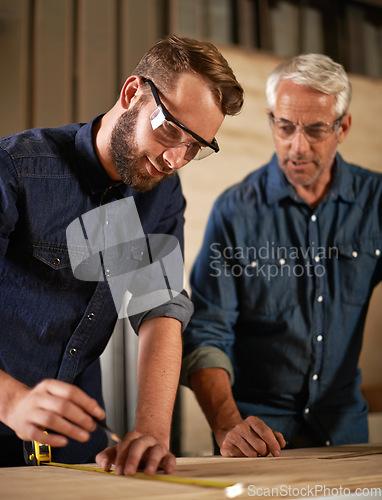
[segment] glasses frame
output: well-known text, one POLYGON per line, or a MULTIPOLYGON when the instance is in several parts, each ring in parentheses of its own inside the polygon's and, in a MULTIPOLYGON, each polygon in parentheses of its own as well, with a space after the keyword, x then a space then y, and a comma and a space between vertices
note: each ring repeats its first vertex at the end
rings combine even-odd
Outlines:
POLYGON ((315 139, 306 132, 306 127, 310 127, 316 124, 315 123, 307 124, 299 124, 283 118, 276 118, 271 110, 269 113, 269 118, 272 124, 279 123, 284 123, 287 125, 293 125, 295 128, 294 132, 287 138, 282 137, 278 134, 279 137, 284 140, 291 141, 293 138, 298 128, 300 128, 304 136, 309 143, 317 143, 325 141, 329 136, 332 133, 338 129, 340 125, 342 120, 346 114, 346 112, 332 122, 317 122, 317 124, 328 126, 331 126, 331 130, 327 136, 321 139, 315 139))
POLYGON ((160 99, 158 92, 158 90, 153 82, 149 79, 145 77, 141 77, 142 81, 149 84, 151 91, 157 105, 157 109, 163 114, 166 120, 175 124, 181 129, 190 135, 200 143, 212 150, 210 154, 213 152, 217 153, 220 149, 217 142, 216 138, 210 143, 184 125, 173 116, 167 109, 160 99))

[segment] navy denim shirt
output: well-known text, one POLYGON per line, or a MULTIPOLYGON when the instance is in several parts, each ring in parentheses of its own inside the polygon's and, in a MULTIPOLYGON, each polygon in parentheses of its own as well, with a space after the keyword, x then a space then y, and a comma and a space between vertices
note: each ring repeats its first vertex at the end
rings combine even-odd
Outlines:
MULTIPOLYGON (((183 249, 184 200, 178 176, 171 177, 149 192, 141 194, 124 185, 112 182, 97 158, 92 142, 92 126, 95 120, 87 124, 74 124, 54 129, 34 129, 0 139, 0 368, 31 387, 45 378, 55 378, 78 385, 102 404, 99 357, 106 345, 115 326, 117 314, 107 281, 82 281, 74 277, 70 264, 66 238, 66 228, 74 219, 95 208, 126 197, 134 197, 144 233, 168 234, 177 237, 183 249)), ((103 447, 104 433, 99 429, 93 433, 93 439, 85 444, 72 443, 66 448, 54 450, 54 459, 58 461, 88 461, 103 447)), ((174 317, 186 324, 192 312, 192 305, 185 293, 153 311, 135 316, 131 322, 137 331, 144 317, 167 316, 174 317)), ((0 422, 0 436, 15 434, 0 422)))
POLYGON ((367 442, 367 406, 359 390, 361 378, 358 362, 366 313, 372 290, 382 278, 382 175, 348 164, 337 153, 334 170, 334 180, 329 193, 315 210, 298 196, 283 174, 275 155, 269 164, 251 174, 241 183, 229 189, 216 201, 210 217, 203 245, 192 272, 191 283, 195 313, 184 334, 183 383, 188 384, 188 374, 201 368, 220 367, 227 370, 233 383, 233 394, 243 417, 257 415, 274 429, 283 432, 286 439, 292 441, 298 425, 305 424, 310 428, 320 444, 367 442))

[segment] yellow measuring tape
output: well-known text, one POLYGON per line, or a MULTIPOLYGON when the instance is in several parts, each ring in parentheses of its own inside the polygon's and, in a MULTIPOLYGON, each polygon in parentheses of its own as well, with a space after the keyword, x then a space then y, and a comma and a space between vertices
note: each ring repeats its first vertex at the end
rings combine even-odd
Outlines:
MULTIPOLYGON (((244 485, 241 483, 235 483, 222 481, 218 481, 199 479, 195 479, 185 478, 168 475, 149 475, 142 473, 137 473, 131 476, 125 476, 133 478, 167 482, 190 485, 213 488, 223 489, 226 497, 229 498, 234 498, 244 492, 244 485)), ((86 466, 51 462, 42 462, 42 465, 46 465, 64 468, 109 474, 115 475, 114 471, 104 471, 103 469, 96 467, 90 467, 86 466)))
MULTIPOLYGON (((241 483, 235 483, 223 481, 218 481, 202 479, 197 479, 178 477, 170 475, 150 475, 142 473, 137 473, 131 476, 125 476, 132 478, 159 481, 204 487, 215 488, 223 490, 226 497, 229 498, 234 498, 244 492, 244 485, 241 483)), ((98 467, 91 467, 87 466, 52 462, 50 446, 41 444, 36 442, 32 442, 31 454, 29 456, 29 463, 32 465, 45 465, 78 470, 115 475, 114 471, 105 471, 98 467)))

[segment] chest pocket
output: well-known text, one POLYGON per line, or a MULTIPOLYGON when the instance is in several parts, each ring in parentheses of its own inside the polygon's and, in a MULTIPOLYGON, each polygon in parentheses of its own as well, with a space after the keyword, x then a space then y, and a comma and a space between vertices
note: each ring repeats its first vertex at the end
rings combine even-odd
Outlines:
POLYGON ((33 257, 31 261, 30 271, 36 278, 36 285, 55 290, 69 290, 73 288, 78 280, 74 277, 71 266, 69 257, 69 253, 66 245, 43 243, 33 245, 32 253, 33 257))
POLYGON ((365 241, 350 243, 338 243, 338 274, 342 299, 349 304, 362 305, 368 300, 373 288, 381 278, 382 264, 382 235, 380 238, 364 240, 365 241))
POLYGON ((298 294, 297 289, 299 276, 296 267, 296 263, 294 259, 285 258, 280 256, 280 258, 265 258, 251 259, 243 258, 237 259, 231 268, 231 272, 236 279, 243 282, 239 285, 238 289, 245 292, 240 298, 240 302, 245 305, 243 313, 250 316, 263 316, 276 315, 283 311, 296 305, 298 301, 298 294))

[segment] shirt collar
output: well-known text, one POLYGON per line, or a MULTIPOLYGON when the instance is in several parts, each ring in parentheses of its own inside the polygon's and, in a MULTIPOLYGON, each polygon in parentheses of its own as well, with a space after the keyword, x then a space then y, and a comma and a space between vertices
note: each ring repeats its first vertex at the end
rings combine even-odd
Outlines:
POLYGON ((347 202, 353 202, 357 201, 352 176, 343 159, 341 155, 337 152, 336 154, 334 167, 333 168, 333 181, 332 186, 330 190, 330 194, 332 199, 341 198, 347 202))
POLYGON ((295 199, 296 192, 287 180, 284 174, 279 166, 278 160, 276 154, 274 154, 270 162, 269 166, 267 182, 266 188, 266 192, 267 200, 268 204, 272 204, 277 202, 284 198, 289 197, 295 199))
POLYGON ((103 192, 111 186, 120 184, 118 182, 114 181, 108 176, 97 155, 94 147, 92 131, 94 124, 104 115, 100 115, 80 128, 76 134, 75 143, 77 156, 80 161, 80 168, 88 184, 90 190, 92 194, 103 192))
MULTIPOLYGON (((266 190, 268 203, 272 204, 277 202, 284 198, 289 197, 296 201, 300 199, 292 185, 287 180, 279 165, 276 154, 274 154, 270 162, 266 190)), ((335 163, 333 167, 333 183, 329 193, 332 199, 335 199, 339 197, 348 202, 354 202, 356 199, 353 185, 351 175, 341 155, 337 151, 335 158, 335 163)))

